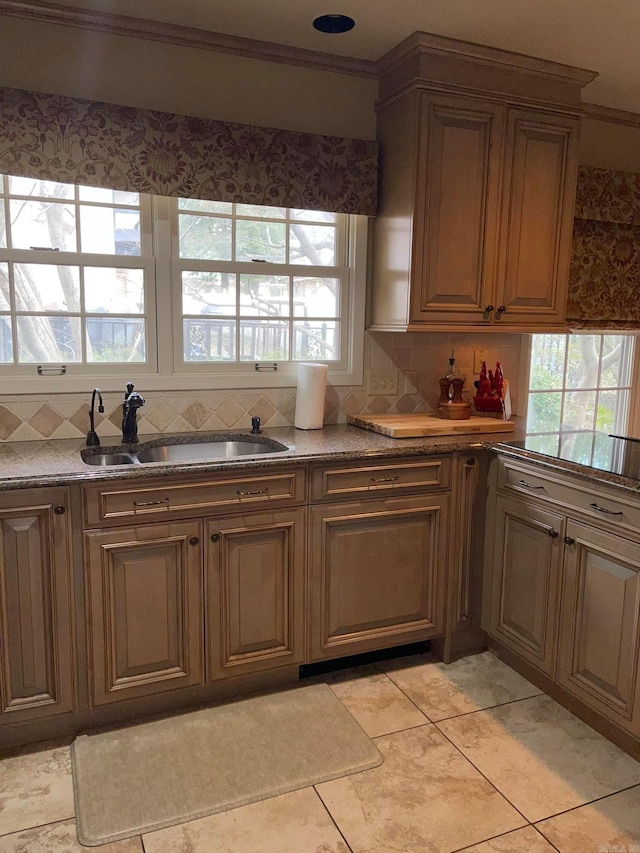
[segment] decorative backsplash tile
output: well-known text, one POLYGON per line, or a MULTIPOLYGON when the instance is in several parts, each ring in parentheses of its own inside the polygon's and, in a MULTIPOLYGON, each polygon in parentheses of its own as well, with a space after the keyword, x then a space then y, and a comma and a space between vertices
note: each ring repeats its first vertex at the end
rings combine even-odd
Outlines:
MULTIPOLYGON (((436 411, 439 392, 438 379, 445 373, 451 351, 455 353, 457 367, 468 379, 465 389, 468 396, 473 393, 473 349, 484 348, 490 366, 500 359, 506 377, 510 380, 514 411, 516 405, 521 339, 520 335, 366 333, 364 355, 365 383, 361 386, 327 386, 324 424, 345 423, 349 414, 436 411), (366 380, 367 370, 374 368, 398 370, 398 393, 394 395, 368 395, 366 380)), ((233 429, 244 430, 250 428, 251 416, 259 416, 264 427, 291 426, 294 420, 296 392, 294 387, 235 391, 224 390, 145 393, 146 405, 138 412, 140 434, 233 429)), ((26 397, 0 397, 0 442, 84 437, 89 429, 89 405, 90 387, 85 394, 30 395, 26 397)), ((104 394, 105 415, 96 414, 96 429, 102 441, 109 439, 117 440, 120 434, 122 393, 104 394)))

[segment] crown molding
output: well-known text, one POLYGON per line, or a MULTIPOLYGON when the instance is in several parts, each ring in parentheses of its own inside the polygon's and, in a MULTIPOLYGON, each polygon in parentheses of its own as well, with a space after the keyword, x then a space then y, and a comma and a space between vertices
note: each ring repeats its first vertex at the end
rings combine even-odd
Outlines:
POLYGON ((583 103, 583 116, 587 118, 634 127, 640 128, 640 113, 633 112, 605 106, 589 103, 583 103))
POLYGON ((66 26, 113 35, 162 42, 179 46, 225 53, 243 57, 311 68, 330 72, 376 79, 377 75, 375 61, 331 54, 236 36, 223 34, 185 26, 90 10, 81 10, 35 0, 0 0, 0 13, 8 16, 57 25, 66 26))

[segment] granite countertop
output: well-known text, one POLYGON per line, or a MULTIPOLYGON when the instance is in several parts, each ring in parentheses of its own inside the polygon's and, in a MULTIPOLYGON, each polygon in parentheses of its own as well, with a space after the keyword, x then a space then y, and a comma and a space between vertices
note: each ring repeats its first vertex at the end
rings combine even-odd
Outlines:
MULTIPOLYGON (((610 484, 637 493, 640 489, 640 480, 513 446, 510 442, 519 440, 523 425, 517 424, 514 432, 426 437, 395 439, 350 425, 333 425, 315 430, 301 430, 290 427, 263 429, 262 436, 282 443, 288 449, 276 453, 205 461, 161 462, 103 467, 85 464, 80 455, 85 446, 84 440, 78 439, 0 443, 0 490, 48 485, 64 485, 76 482, 94 482, 136 479, 152 479, 169 475, 220 473, 229 470, 237 471, 288 466, 295 464, 343 462, 432 455, 459 452, 476 452, 482 449, 493 449, 503 454, 537 463, 550 471, 569 472, 587 480, 610 484)), ((237 436, 239 432, 218 431, 210 433, 176 434, 169 436, 140 436, 140 445, 156 446, 169 437, 182 444, 195 437, 200 441, 232 435, 237 436)), ((122 450, 122 445, 103 445, 100 449, 106 452, 122 450)), ((240 431, 242 435, 252 439, 250 431, 240 431)))
MULTIPOLYGON (((0 489, 46 485, 62 485, 74 482, 92 482, 163 477, 172 474, 198 474, 277 467, 299 463, 320 463, 428 455, 472 451, 493 446, 514 437, 514 432, 496 433, 484 437, 479 434, 395 439, 348 425, 334 425, 315 430, 301 430, 290 427, 263 429, 262 436, 285 444, 288 449, 281 452, 221 460, 189 462, 158 462, 133 465, 129 464, 106 467, 92 466, 83 462, 80 454, 85 445, 83 439, 61 439, 45 441, 9 442, 0 445, 0 489)), ((154 436, 140 436, 140 444, 158 445, 164 437, 154 436)), ((102 450, 112 452, 122 449, 121 445, 103 445, 102 450)), ((218 438, 232 433, 220 431, 206 434, 218 438)), ((206 436, 202 433, 194 433, 200 442, 206 436)), ((190 434, 172 437, 188 439, 190 434)), ((252 438, 247 429, 242 435, 252 438)))

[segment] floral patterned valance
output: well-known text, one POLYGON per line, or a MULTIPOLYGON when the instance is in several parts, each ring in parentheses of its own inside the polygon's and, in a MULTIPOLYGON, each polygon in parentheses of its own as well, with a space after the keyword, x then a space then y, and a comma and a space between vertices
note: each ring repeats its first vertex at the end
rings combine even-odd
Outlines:
POLYGON ((572 329, 616 330, 640 330, 640 174, 585 167, 579 170, 567 310, 567 322, 572 329))
POLYGON ((241 125, 0 87, 0 173, 154 194, 373 215, 376 210, 377 174, 377 143, 241 125))
POLYGON ((640 225, 640 174, 583 166, 579 168, 576 201, 575 218, 628 225, 640 225))

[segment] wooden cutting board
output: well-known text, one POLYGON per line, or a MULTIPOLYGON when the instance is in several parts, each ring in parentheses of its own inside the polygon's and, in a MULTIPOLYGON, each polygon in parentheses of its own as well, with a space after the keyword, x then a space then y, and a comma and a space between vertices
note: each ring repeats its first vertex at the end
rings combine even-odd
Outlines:
POLYGON ((483 433, 495 433, 512 431, 515 426, 514 422, 490 417, 473 416, 465 420, 452 420, 440 418, 436 415, 423 413, 421 414, 393 414, 348 416, 349 423, 358 427, 396 438, 483 433))

